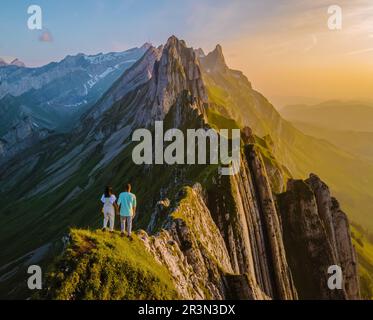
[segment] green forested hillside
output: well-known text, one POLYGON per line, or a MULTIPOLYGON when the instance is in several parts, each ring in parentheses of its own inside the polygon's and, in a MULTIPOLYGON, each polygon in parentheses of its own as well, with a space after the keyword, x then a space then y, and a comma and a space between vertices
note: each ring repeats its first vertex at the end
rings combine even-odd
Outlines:
POLYGON ((372 233, 368 233, 359 226, 353 224, 351 231, 353 242, 357 255, 359 265, 358 269, 360 278, 360 289, 362 298, 367 299, 373 299, 373 238, 372 233))

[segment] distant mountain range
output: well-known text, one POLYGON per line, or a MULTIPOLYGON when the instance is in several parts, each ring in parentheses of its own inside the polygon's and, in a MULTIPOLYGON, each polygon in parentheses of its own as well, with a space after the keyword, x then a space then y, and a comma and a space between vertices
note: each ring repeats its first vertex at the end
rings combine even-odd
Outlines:
POLYGON ((308 135, 322 139, 328 141, 337 147, 353 155, 369 161, 373 161, 373 132, 348 131, 342 130, 335 130, 303 122, 299 122, 293 121, 292 124, 304 133, 308 135))
POLYGON ((26 67, 26 65, 21 61, 17 58, 11 61, 9 64, 5 62, 1 57, 0 60, 0 67, 9 66, 26 67))
POLYGON ((146 44, 140 48, 135 48, 122 52, 114 52, 105 54, 89 55, 80 54, 73 56, 68 56, 60 62, 53 62, 42 67, 34 68, 26 68, 19 60, 15 60, 10 64, 0 64, 0 163, 5 162, 20 151, 45 138, 52 132, 61 132, 71 129, 80 115, 100 97, 118 78, 122 73, 136 62, 145 52, 150 45, 146 44))
POLYGON ((373 136, 373 105, 353 101, 347 102, 333 101, 329 101, 315 105, 295 105, 287 106, 280 110, 281 115, 293 123, 299 129, 306 134, 319 138, 325 139, 339 148, 359 157, 372 161, 373 159, 373 146, 372 142, 373 136))
POLYGON ((335 130, 366 132, 373 132, 373 104, 371 105, 354 101, 345 101, 345 102, 333 100, 314 105, 290 105, 286 106, 280 110, 282 116, 286 119, 294 122, 302 122, 335 130))

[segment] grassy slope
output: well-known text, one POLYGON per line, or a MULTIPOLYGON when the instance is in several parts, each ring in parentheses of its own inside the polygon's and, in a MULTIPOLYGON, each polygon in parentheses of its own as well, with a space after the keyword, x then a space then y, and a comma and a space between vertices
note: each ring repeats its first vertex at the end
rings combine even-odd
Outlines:
POLYGON ((71 241, 67 249, 61 257, 57 259, 46 279, 47 286, 41 296, 50 299, 93 299, 108 300, 127 299, 131 300, 142 299, 176 299, 178 296, 172 282, 171 276, 166 268, 159 264, 147 251, 138 236, 134 234, 132 242, 126 238, 121 238, 118 233, 112 234, 99 231, 93 232, 86 230, 71 230, 71 241))
POLYGON ((368 240, 364 232, 359 228, 355 226, 351 227, 353 243, 358 256, 359 267, 360 283, 360 289, 362 298, 367 299, 373 299, 373 243, 368 240))

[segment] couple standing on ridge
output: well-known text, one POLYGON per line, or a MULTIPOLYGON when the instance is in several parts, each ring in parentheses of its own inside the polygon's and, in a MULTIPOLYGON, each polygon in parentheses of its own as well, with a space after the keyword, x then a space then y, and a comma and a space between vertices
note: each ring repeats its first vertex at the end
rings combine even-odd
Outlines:
POLYGON ((115 214, 119 215, 121 224, 121 236, 123 237, 125 234, 125 229, 127 232, 127 236, 132 239, 131 233, 132 229, 132 221, 136 213, 136 196, 131 192, 131 184, 126 184, 124 192, 120 193, 118 200, 117 199, 113 192, 112 187, 108 186, 105 189, 105 191, 101 198, 101 202, 104 204, 102 211, 104 215, 103 226, 103 231, 105 231, 109 221, 109 226, 110 232, 114 232, 114 228, 115 214))

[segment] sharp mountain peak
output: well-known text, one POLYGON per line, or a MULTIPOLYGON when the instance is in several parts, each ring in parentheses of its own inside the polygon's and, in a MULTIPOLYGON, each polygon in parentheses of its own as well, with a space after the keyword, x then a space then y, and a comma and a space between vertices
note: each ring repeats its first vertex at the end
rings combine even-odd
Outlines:
POLYGON ((20 60, 17 58, 16 58, 9 64, 14 65, 15 65, 19 67, 26 67, 25 63, 20 60))
POLYGON ((200 57, 206 67, 206 69, 215 70, 223 70, 228 69, 228 67, 225 60, 222 47, 220 44, 217 44, 214 50, 209 53, 204 57, 200 57))
POLYGON ((4 59, 0 58, 0 67, 5 66, 12 66, 10 65, 21 67, 26 67, 25 63, 20 60, 17 58, 13 59, 10 63, 7 63, 4 59))

